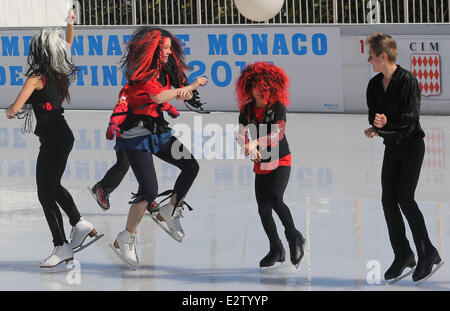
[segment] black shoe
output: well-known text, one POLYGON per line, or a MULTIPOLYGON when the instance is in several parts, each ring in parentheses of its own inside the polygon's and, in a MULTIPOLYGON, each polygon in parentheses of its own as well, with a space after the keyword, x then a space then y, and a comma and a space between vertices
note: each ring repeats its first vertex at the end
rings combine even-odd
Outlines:
POLYGON ((262 267, 268 267, 272 266, 277 262, 284 262, 285 260, 285 251, 283 246, 279 247, 270 248, 269 253, 260 261, 259 266, 262 267))
POLYGON ((439 254, 437 250, 435 250, 431 256, 426 257, 423 259, 419 259, 418 262, 415 272, 413 274, 412 278, 414 282, 416 282, 420 283, 420 284, 428 279, 435 271, 441 267, 443 263, 439 254), (437 265, 437 267, 433 270, 433 265, 437 265))
POLYGON ((387 281, 395 279, 399 277, 403 274, 403 272, 407 267, 412 268, 416 267, 416 262, 414 257, 414 253, 411 253, 407 256, 396 256, 393 262, 384 275, 385 280, 387 281))
POLYGON ((92 189, 92 192, 95 197, 98 204, 103 210, 108 210, 110 207, 109 197, 109 193, 107 193, 97 182, 92 189))
POLYGON ((300 232, 296 230, 294 234, 290 237, 287 233, 286 236, 289 244, 290 252, 290 259, 292 264, 293 264, 297 269, 299 265, 304 256, 304 246, 305 240, 301 233, 300 232))

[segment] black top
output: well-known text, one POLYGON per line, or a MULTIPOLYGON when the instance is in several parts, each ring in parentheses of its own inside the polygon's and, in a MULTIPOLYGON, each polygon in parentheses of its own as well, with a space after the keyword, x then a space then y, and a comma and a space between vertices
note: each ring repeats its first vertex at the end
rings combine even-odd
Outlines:
POLYGON ((45 80, 44 87, 40 90, 35 89, 30 98, 35 116, 37 121, 36 127, 34 133, 38 136, 46 135, 53 131, 60 129, 62 124, 66 124, 63 114, 64 110, 62 104, 64 99, 60 91, 56 80, 45 80))
POLYGON ((380 136, 384 138, 384 144, 398 143, 413 139, 423 138, 425 134, 421 127, 419 120, 421 97, 421 91, 416 77, 410 72, 397 65, 386 92, 384 91, 382 82, 383 76, 381 72, 370 80, 367 89, 366 95, 369 112, 368 120, 372 127, 376 113, 385 114, 387 118, 387 124, 381 129, 374 127, 380 136))
MULTIPOLYGON (((263 118, 261 124, 257 119, 254 111, 255 103, 251 102, 244 106, 244 111, 240 112, 239 119, 239 124, 246 126, 251 124, 256 125, 248 128, 252 140, 259 138, 267 135, 273 131, 272 126, 279 121, 286 121, 286 107, 282 104, 278 102, 271 105, 266 108, 264 112, 263 118), (267 131, 263 126, 260 130, 260 124, 267 125, 267 131), (261 129, 264 130, 260 133, 261 129)), ((278 160, 290 154, 291 153, 289 147, 287 140, 285 133, 277 145, 277 148, 279 148, 279 159, 273 159, 270 157, 263 157, 260 162, 271 162, 275 160, 278 160)), ((272 147, 268 146, 267 148, 267 152, 270 153, 272 147)), ((258 145, 258 150, 260 151, 258 145)))

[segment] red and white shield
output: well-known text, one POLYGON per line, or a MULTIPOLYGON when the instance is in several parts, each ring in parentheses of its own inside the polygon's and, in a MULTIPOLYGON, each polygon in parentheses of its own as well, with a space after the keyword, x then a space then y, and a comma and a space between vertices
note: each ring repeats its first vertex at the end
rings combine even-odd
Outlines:
POLYGON ((420 88, 422 92, 422 96, 436 96, 441 94, 441 83, 440 60, 440 54, 411 54, 411 71, 418 79, 420 88))
POLYGON ((444 160, 443 135, 442 130, 425 129, 425 147, 426 145, 425 155, 422 168, 428 172, 444 172, 444 160))

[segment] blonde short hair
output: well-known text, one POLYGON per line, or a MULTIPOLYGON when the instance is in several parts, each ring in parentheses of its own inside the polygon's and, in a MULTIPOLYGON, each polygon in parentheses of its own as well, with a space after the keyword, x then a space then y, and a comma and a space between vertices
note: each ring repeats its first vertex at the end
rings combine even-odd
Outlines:
POLYGON ((397 59, 398 53, 397 45, 395 40, 389 35, 380 32, 376 32, 369 36, 366 42, 369 46, 372 51, 378 56, 382 54, 382 53, 386 53, 389 61, 395 63, 397 59))

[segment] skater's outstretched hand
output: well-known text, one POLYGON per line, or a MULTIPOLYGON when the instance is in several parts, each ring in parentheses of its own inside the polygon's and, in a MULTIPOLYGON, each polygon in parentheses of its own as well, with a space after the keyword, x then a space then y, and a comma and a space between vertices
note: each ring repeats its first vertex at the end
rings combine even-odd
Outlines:
POLYGON ((372 127, 370 128, 368 128, 364 130, 364 132, 365 136, 369 138, 373 138, 374 136, 378 136, 378 134, 374 128, 372 127))
POLYGON ((192 92, 187 90, 183 88, 181 88, 177 90, 176 100, 188 100, 192 99, 193 96, 192 92))
POLYGON ((205 77, 198 77, 191 85, 192 88, 195 89, 199 88, 201 86, 206 86, 207 82, 208 84, 208 79, 205 77))
POLYGON ((180 114, 178 110, 172 105, 168 103, 163 103, 165 104, 161 104, 161 111, 167 111, 170 117, 175 118, 177 118, 180 114))
POLYGON ((261 153, 256 149, 252 149, 254 150, 250 151, 249 156, 250 160, 253 162, 257 163, 261 161, 261 153))
POLYGON ((373 124, 375 127, 380 128, 384 127, 387 123, 387 119, 386 115, 382 114, 375 113, 375 118, 373 124))
POLYGON ((120 128, 116 125, 118 124, 114 123, 110 122, 108 128, 107 127, 106 138, 109 140, 111 140, 115 138, 116 137, 120 137, 120 128))
POLYGON ((66 20, 67 24, 73 25, 76 19, 76 16, 73 10, 69 10, 68 15, 67 14, 66 20))
POLYGON ((254 140, 250 142, 249 142, 244 145, 244 152, 246 156, 250 156, 249 155, 253 150, 257 150, 258 142, 258 140, 254 140))

